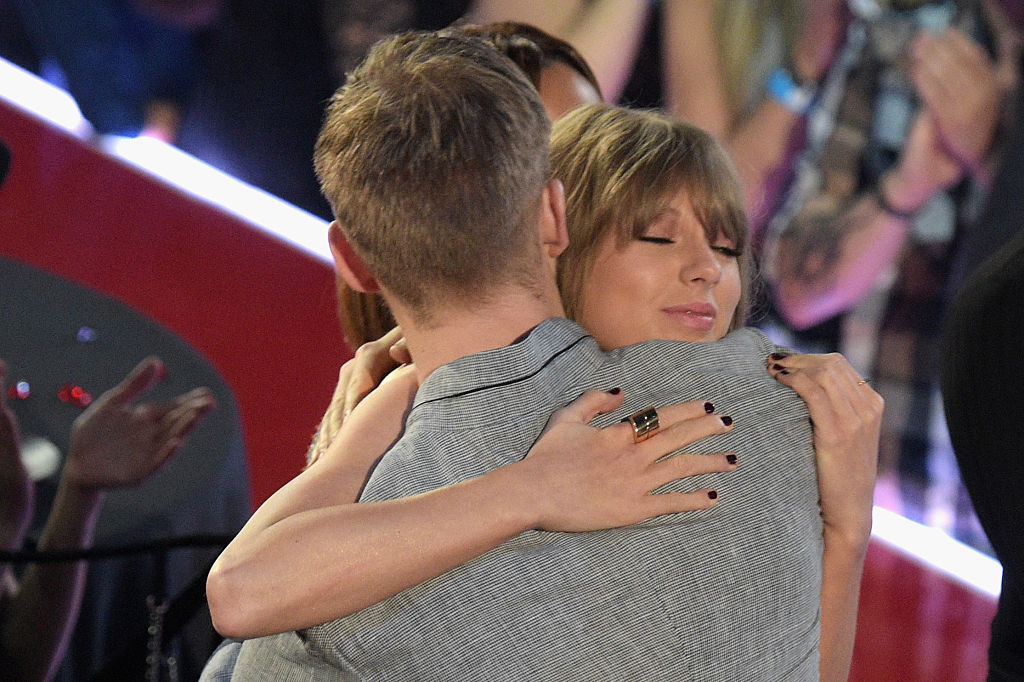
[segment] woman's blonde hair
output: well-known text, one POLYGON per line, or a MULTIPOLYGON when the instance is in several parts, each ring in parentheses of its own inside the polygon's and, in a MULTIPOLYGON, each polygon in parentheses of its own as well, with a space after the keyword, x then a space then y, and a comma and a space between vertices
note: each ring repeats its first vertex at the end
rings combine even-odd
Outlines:
POLYGON ((580 296, 599 247, 609 234, 614 234, 620 246, 639 236, 681 190, 686 192, 710 242, 722 235, 732 240, 738 251, 742 294, 729 330, 743 326, 748 311, 752 273, 747 220, 741 188, 734 168, 723 148, 711 135, 693 125, 658 112, 625 108, 604 104, 593 104, 576 109, 555 123, 552 134, 552 170, 565 186, 569 246, 558 260, 558 283, 568 317, 574 318, 580 309, 580 296))

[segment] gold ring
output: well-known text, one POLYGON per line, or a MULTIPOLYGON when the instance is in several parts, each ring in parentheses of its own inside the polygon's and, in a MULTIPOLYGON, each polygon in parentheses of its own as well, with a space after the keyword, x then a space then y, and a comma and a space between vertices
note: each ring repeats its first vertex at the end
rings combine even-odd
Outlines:
POLYGON ((655 435, 660 427, 659 417, 655 409, 652 405, 629 416, 623 420, 629 422, 634 432, 634 442, 639 443, 655 435))
POLYGON ((860 380, 857 383, 858 386, 868 384, 871 380, 868 378, 864 378, 860 380))

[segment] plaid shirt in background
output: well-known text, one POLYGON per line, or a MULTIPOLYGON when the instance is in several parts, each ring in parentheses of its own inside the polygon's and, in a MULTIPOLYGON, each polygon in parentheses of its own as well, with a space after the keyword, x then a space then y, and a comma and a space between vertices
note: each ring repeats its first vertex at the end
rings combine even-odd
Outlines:
MULTIPOLYGON (((959 481, 942 414, 937 382, 939 333, 945 307, 950 264, 961 237, 976 216, 981 196, 973 181, 969 180, 933 198, 914 219, 906 243, 887 283, 847 313, 806 332, 793 332, 776 318, 763 326, 774 330, 777 341, 810 352, 843 351, 886 400, 880 448, 880 503, 911 518, 958 532, 963 539, 984 544, 959 481)), ((916 107, 907 71, 906 49, 915 34, 935 16, 919 14, 944 6, 952 23, 969 35, 984 35, 978 3, 967 0, 955 3, 929 3, 918 11, 888 11, 873 21, 854 20, 848 40, 824 84, 817 111, 810 114, 807 145, 797 162, 791 191, 771 221, 764 259, 767 268, 810 280, 827 276, 839 255, 841 240, 862 225, 849 209, 875 190, 877 180, 898 158, 916 107)))

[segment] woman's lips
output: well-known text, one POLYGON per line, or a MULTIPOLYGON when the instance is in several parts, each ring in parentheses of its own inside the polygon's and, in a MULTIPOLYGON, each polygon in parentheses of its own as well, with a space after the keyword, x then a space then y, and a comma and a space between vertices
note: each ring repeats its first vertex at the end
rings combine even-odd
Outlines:
POLYGON ((662 310, 674 320, 692 329, 703 332, 709 331, 713 328, 716 314, 715 306, 705 303, 691 303, 683 305, 666 308, 662 310))

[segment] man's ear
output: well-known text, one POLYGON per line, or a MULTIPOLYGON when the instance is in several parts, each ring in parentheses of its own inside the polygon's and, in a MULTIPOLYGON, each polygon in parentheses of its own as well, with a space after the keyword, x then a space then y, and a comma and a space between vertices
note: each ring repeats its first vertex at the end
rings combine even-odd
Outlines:
POLYGON ((559 179, 551 179, 546 184, 542 193, 540 217, 541 242, 545 249, 545 254, 554 260, 567 248, 569 241, 566 222, 564 187, 559 179))
POLYGON ((336 220, 329 225, 328 233, 330 248, 334 259, 337 272, 352 289, 366 293, 378 292, 380 288, 376 281, 363 261, 352 248, 336 220))

